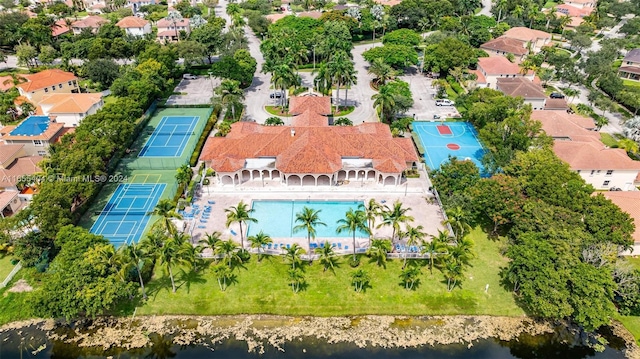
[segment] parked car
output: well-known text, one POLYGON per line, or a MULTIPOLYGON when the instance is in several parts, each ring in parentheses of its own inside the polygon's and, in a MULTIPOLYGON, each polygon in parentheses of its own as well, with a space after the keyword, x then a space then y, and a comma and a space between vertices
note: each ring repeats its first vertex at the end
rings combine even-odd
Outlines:
POLYGON ((270 94, 270 97, 271 99, 280 98, 282 97, 282 92, 274 92, 270 94))
POLYGON ((195 75, 189 74, 188 73, 183 75, 183 79, 189 80, 193 80, 199 78, 195 75))
POLYGON ((439 99, 437 100, 436 101, 436 106, 453 106, 455 103, 453 101, 446 99, 439 99))
POLYGON ((555 99, 563 99, 565 96, 562 94, 557 92, 553 92, 550 94, 550 98, 555 99))

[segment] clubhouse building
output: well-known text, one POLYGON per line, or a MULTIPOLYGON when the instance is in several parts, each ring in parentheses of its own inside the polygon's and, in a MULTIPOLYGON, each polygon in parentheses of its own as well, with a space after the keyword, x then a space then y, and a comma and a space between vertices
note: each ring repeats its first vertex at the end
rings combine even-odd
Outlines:
POLYGON ((395 186, 403 184, 403 171, 418 166, 419 157, 410 138, 393 138, 388 125, 380 123, 365 123, 355 126, 330 126, 328 116, 331 112, 330 98, 309 95, 290 98, 290 112, 294 115, 291 126, 266 126, 251 122, 237 122, 232 125, 230 133, 225 137, 209 137, 203 149, 200 159, 205 162, 207 167, 215 170, 218 183, 222 185, 237 185, 250 181, 275 180, 286 186, 335 186, 353 181, 372 182, 380 185, 395 186))

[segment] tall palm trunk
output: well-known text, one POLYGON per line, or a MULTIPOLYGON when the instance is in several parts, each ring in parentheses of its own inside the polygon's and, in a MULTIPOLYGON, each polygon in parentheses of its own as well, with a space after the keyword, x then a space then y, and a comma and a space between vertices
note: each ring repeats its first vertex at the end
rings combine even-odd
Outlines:
POLYGON ((339 101, 340 99, 339 94, 341 82, 338 79, 337 83, 336 100, 336 108, 338 112, 339 110, 339 101))
POLYGON ((345 87, 345 107, 348 107, 348 89, 349 85, 348 83, 345 87))
POLYGON ((244 237, 243 232, 242 221, 239 222, 239 223, 241 239, 241 247, 243 251, 244 249, 244 237))
POLYGON ((356 233, 354 229, 353 236, 353 259, 355 262, 356 258, 356 248, 355 233, 356 233))
POLYGON ((176 291, 176 289, 174 279, 172 272, 171 265, 167 265, 170 276, 171 283, 172 285, 172 290, 174 294, 176 291))
POLYGON ((142 291, 143 299, 147 299, 144 283, 141 274, 141 267, 140 269, 137 265, 136 268, 138 274, 139 280, 141 287, 142 291))

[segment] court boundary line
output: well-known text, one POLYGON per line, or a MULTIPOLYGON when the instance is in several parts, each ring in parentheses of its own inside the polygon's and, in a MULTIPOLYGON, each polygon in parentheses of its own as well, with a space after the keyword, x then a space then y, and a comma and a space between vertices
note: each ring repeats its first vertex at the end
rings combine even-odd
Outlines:
MULTIPOLYGON (((202 118, 201 116, 186 116, 173 115, 169 116, 163 116, 151 135, 147 140, 144 145, 137 158, 147 157, 148 158, 160 158, 164 157, 175 158, 181 158, 183 155, 189 141, 195 132, 194 132, 202 118), (183 135, 180 145, 172 146, 167 146, 168 141, 175 135, 173 135, 177 130, 174 128, 168 138, 166 143, 161 146, 154 146, 153 142, 158 137, 161 130, 167 123, 170 118, 189 118, 192 120, 188 125, 189 130, 184 132, 191 132, 191 135, 183 135), (172 148, 176 148, 173 156, 147 156, 148 149, 153 147, 165 149, 172 148)), ((173 126, 187 125, 185 124, 170 124, 173 126)))

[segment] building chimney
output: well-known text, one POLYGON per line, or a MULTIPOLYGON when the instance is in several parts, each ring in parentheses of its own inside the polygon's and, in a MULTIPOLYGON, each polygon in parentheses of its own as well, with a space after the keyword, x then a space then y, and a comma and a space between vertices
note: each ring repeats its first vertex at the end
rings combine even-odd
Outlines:
POLYGON ((291 137, 294 137, 295 135, 295 130, 293 129, 291 129, 291 137))

